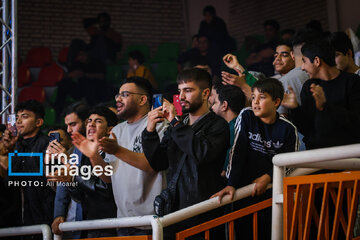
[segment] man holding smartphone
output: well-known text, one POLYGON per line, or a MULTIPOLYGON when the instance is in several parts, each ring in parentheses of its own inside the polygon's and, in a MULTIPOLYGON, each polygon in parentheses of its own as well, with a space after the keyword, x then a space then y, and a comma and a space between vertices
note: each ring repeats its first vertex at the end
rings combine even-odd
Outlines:
MULTIPOLYGON (((71 199, 70 193, 66 187, 59 185, 61 186, 57 186, 54 207, 54 219, 52 225, 51 225, 53 233, 58 234, 58 235, 63 234, 63 238, 80 238, 81 231, 67 232, 63 233, 59 228, 59 224, 66 221, 78 221, 82 220, 82 209, 81 204, 71 199)), ((79 103, 68 107, 65 112, 65 116, 64 120, 67 127, 67 133, 71 136, 73 133, 78 132, 85 135, 85 122, 88 116, 89 112, 89 108, 87 105, 79 103)), ((74 152, 75 148, 71 148, 67 150, 65 145, 60 142, 55 141, 51 141, 47 149, 48 152, 53 154, 57 153, 58 154, 68 152, 66 153, 70 154, 74 152)))
MULTIPOLYGON (((182 71, 177 78, 180 100, 183 114, 187 114, 182 121, 177 118, 175 107, 165 100, 162 106, 150 112, 147 126, 142 135, 142 144, 147 162, 154 171, 168 171, 167 179, 169 183, 179 171, 178 179, 175 185, 176 191, 174 210, 179 210, 208 199, 214 193, 219 190, 224 186, 224 182, 220 174, 222 170, 227 150, 229 146, 229 128, 228 124, 224 119, 209 111, 208 100, 211 88, 211 76, 203 69, 194 68, 182 71), (170 121, 170 126, 165 133, 162 141, 155 129, 156 124, 164 121, 165 120, 170 121), (177 168, 181 168, 180 172, 177 168)), ((183 224, 180 228, 186 227, 189 225, 199 224, 205 218, 214 217, 214 212, 210 212, 202 217, 197 217, 183 224)), ((213 239, 221 239, 225 236, 218 232, 213 239)))
MULTIPOLYGON (((20 153, 34 153, 45 152, 48 142, 48 137, 42 134, 40 130, 44 122, 44 117, 45 113, 43 105, 34 99, 19 103, 15 108, 16 116, 16 128, 19 136, 13 137, 9 130, 6 129, 3 140, 5 146, 9 152, 16 150, 20 153)), ((23 225, 46 224, 50 225, 52 220, 55 192, 48 186, 46 186, 46 178, 43 176, 20 177, 8 176, 8 180, 24 180, 32 182, 38 181, 43 183, 39 186, 28 185, 20 187, 23 194, 23 217, 22 221, 23 225)), ((15 155, 12 159, 12 172, 39 172, 39 157, 20 157, 15 155)), ((21 210, 21 205, 19 207, 21 210)))

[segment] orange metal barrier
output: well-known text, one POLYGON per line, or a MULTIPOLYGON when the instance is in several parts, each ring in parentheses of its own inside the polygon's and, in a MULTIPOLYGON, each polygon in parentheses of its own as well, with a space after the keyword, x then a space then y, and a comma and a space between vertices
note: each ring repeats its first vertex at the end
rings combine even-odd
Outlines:
POLYGON ((335 173, 284 178, 284 202, 283 206, 284 222, 284 239, 315 239, 317 235, 317 239, 338 239, 346 236, 346 239, 360 239, 360 237, 353 238, 354 228, 354 224, 359 201, 360 179, 360 171, 335 173))
POLYGON ((182 231, 176 234, 176 240, 182 240, 190 236, 203 232, 205 233, 205 240, 210 240, 209 234, 209 230, 225 223, 229 223, 229 240, 234 240, 234 220, 248 215, 253 214, 253 233, 254 239, 258 239, 257 237, 258 229, 257 227, 258 211, 262 210, 266 208, 271 207, 272 203, 272 199, 271 198, 264 201, 236 211, 223 216, 193 227, 182 231))

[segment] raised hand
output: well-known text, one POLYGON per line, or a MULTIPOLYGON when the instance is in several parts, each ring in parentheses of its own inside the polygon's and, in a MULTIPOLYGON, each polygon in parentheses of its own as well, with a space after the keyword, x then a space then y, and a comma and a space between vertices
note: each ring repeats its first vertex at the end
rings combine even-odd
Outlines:
POLYGON ((175 118, 176 114, 176 110, 175 106, 165 99, 163 99, 163 109, 162 107, 163 113, 163 117, 167 119, 170 122, 175 118))
POLYGON ((223 57, 223 61, 226 65, 228 67, 236 71, 239 75, 243 73, 245 70, 241 64, 239 64, 239 63, 236 56, 231 54, 227 54, 223 57))
MULTIPOLYGON (((57 154, 56 159, 58 155, 63 153, 66 154, 66 149, 56 140, 54 140, 50 142, 47 148, 46 153, 49 154, 57 154)), ((61 158, 62 160, 64 159, 62 158, 61 158)))
POLYGON ((322 111, 324 108, 326 101, 326 97, 322 87, 313 83, 313 84, 310 85, 310 92, 311 92, 313 97, 315 101, 316 108, 320 111, 322 111))
POLYGON ((240 75, 242 76, 239 76, 232 74, 223 71, 222 74, 222 83, 225 85, 233 85, 238 87, 241 88, 246 84, 245 75, 243 74, 240 75))
MULTIPOLYGON (((164 117, 163 106, 161 106, 155 109, 154 109, 148 113, 147 130, 149 132, 154 132, 156 129, 156 125, 158 122, 162 122, 164 119, 164 117)), ((162 101, 166 101, 165 99, 162 101)))
POLYGON ((115 155, 118 151, 120 147, 118 144, 116 136, 113 132, 111 132, 112 138, 106 137, 104 137, 99 140, 100 146, 100 150, 109 154, 115 155))
POLYGON ((228 67, 232 69, 233 69, 237 66, 241 64, 238 63, 237 57, 234 55, 230 54, 226 54, 223 58, 223 61, 226 65, 228 67))
POLYGON ((299 105, 296 98, 296 95, 292 87, 290 86, 288 86, 288 88, 289 92, 287 94, 285 91, 283 99, 281 103, 281 105, 289 109, 294 109, 298 107, 299 105))
POLYGON ((0 155, 0 168, 1 168, 5 171, 9 170, 8 169, 8 156, 6 155, 0 155))
POLYGON ((2 141, 4 145, 4 147, 8 149, 10 151, 12 151, 15 147, 15 143, 17 142, 18 138, 18 136, 12 136, 11 132, 7 129, 6 129, 3 136, 2 141))
POLYGON ((94 156, 98 155, 99 143, 97 136, 94 137, 94 141, 91 141, 85 138, 84 136, 77 132, 74 132, 71 137, 73 141, 73 144, 85 155, 90 158, 94 157, 94 156))

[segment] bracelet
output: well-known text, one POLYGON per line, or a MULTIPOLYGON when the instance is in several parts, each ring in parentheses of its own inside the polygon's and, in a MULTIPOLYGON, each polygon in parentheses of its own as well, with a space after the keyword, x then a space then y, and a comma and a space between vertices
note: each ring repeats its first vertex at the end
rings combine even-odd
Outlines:
POLYGON ((179 119, 176 115, 174 118, 170 123, 171 126, 174 127, 180 123, 179 119))

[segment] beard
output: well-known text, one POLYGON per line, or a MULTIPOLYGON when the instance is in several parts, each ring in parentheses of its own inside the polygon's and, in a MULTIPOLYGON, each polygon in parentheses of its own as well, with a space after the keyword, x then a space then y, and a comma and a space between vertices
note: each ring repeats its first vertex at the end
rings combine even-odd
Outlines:
POLYGON ((188 101, 186 101, 184 102, 188 104, 188 107, 184 106, 182 108, 182 112, 185 113, 191 113, 195 112, 202 107, 203 104, 202 99, 200 94, 198 98, 197 98, 191 103, 188 101))
POLYGON ((120 113, 119 111, 117 115, 119 119, 126 120, 136 115, 138 111, 138 109, 136 105, 131 104, 131 105, 126 106, 120 113))

